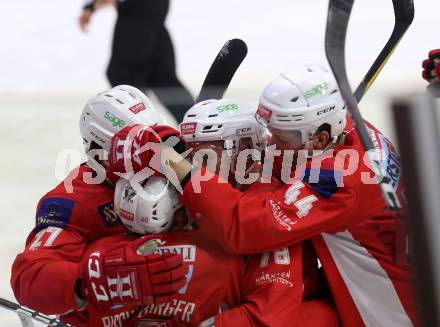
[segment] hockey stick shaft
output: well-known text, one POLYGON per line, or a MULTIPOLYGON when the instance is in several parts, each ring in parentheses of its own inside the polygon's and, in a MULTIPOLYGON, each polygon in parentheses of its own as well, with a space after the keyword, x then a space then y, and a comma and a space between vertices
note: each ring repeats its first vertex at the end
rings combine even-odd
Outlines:
POLYGON ((393 4, 395 19, 394 27, 391 35, 384 47, 363 79, 354 92, 354 96, 358 104, 371 86, 391 56, 413 20, 414 16, 414 9, 413 0, 393 0, 393 4))
POLYGON ((71 327, 72 325, 64 323, 58 319, 52 318, 48 316, 26 307, 20 305, 16 303, 0 297, 0 306, 6 309, 16 312, 20 316, 29 317, 45 324, 50 325, 56 327, 71 327))
POLYGON ((347 106, 347 108, 365 151, 367 157, 379 183, 385 202, 390 209, 397 210, 401 208, 400 203, 394 189, 391 184, 391 180, 386 174, 380 160, 380 154, 374 146, 362 117, 348 81, 345 62, 345 42, 349 19, 354 0, 330 0, 329 5, 327 22, 325 40, 325 49, 327 58, 334 74, 342 96, 347 106))
POLYGON ((210 99, 221 99, 226 91, 232 79, 240 65, 247 55, 247 45, 242 39, 233 39, 226 42, 217 55, 208 72, 196 101, 196 103, 210 99))

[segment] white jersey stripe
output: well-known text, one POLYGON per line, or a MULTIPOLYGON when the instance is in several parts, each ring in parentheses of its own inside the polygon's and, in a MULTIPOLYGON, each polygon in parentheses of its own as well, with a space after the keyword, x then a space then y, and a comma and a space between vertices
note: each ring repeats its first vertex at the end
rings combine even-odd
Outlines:
POLYGON ((413 325, 402 305, 395 289, 385 270, 381 267, 376 259, 359 242, 355 240, 349 231, 334 234, 322 233, 322 236, 354 302, 366 327, 386 327, 395 326, 404 327, 413 325))

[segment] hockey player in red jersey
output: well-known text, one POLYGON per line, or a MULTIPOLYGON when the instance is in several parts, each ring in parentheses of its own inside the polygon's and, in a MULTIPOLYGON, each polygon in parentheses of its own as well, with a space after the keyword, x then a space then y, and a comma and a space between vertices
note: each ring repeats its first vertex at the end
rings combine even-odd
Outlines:
MULTIPOLYGON (((173 298, 161 304, 156 303, 144 306, 123 305, 105 310, 96 310, 94 306, 89 307, 89 326, 200 326, 299 326, 300 315, 299 310, 301 302, 307 292, 313 292, 314 285, 309 284, 309 289, 303 289, 302 271, 315 280, 316 258, 309 255, 310 261, 303 267, 301 258, 302 254, 301 247, 284 248, 275 252, 245 257, 230 255, 198 230, 193 228, 194 224, 187 218, 184 208, 179 204, 178 193, 163 177, 151 176, 137 192, 135 184, 123 179, 118 180, 115 192, 115 208, 123 222, 132 233, 107 237, 96 242, 88 249, 84 259, 90 261, 88 274, 92 276, 98 271, 109 273, 114 270, 111 264, 119 259, 116 253, 140 253, 144 254, 181 253, 188 268, 185 284, 173 298), (92 264, 98 255, 106 256, 102 266, 92 264), (146 233, 160 233, 138 237, 146 233), (165 232, 171 228, 174 232, 165 232), (181 223, 187 221, 182 228, 181 223)), ((114 287, 110 288, 110 294, 128 296, 135 292, 125 275, 119 272, 114 278, 114 287)), ((309 317, 308 321, 313 326, 319 326, 313 322, 321 322, 324 317, 315 318, 309 317)), ((90 277, 90 281, 100 285, 100 279, 90 277)), ((328 326, 338 326, 334 318, 328 326)))
MULTIPOLYGON (((357 135, 346 115, 346 111, 335 81, 329 72, 316 65, 307 65, 295 73, 282 74, 269 84, 261 96, 257 116, 266 123, 272 135, 271 142, 276 148, 268 147, 274 157, 274 174, 284 182, 274 191, 254 192, 262 183, 257 183, 244 192, 238 191, 215 175, 210 179, 203 178, 205 170, 194 170, 190 180, 192 166, 170 148, 161 148, 161 156, 173 159, 170 166, 184 184, 182 200, 192 217, 198 217, 197 222, 203 232, 232 253, 241 254, 256 253, 292 245, 307 239, 311 239, 325 272, 343 324, 347 326, 417 326, 417 309, 413 292, 412 276, 406 253, 407 245, 403 212, 387 210, 373 172, 365 159, 365 152, 357 135)), ((401 169, 397 153, 384 135, 371 125, 367 123, 369 132, 381 157, 383 167, 402 203, 401 169)), ((145 156, 144 165, 149 162, 145 156)))
MULTIPOLYGON (((256 121, 253 108, 238 100, 224 99, 226 100, 207 100, 191 108, 186 114, 181 126, 181 133, 187 144, 187 148, 191 150, 192 156, 196 165, 204 164, 213 169, 223 167, 223 177, 228 180, 238 189, 243 189, 250 185, 240 185, 239 181, 246 179, 251 172, 257 171, 255 154, 264 149, 265 141, 265 129, 256 121), (229 165, 234 168, 229 170, 229 165)), ((250 314, 248 310, 255 310, 255 305, 244 302, 240 306, 217 317, 214 325, 248 325, 248 318, 254 326, 267 325, 271 320, 273 325, 282 325, 327 326, 338 325, 338 319, 332 308, 324 302, 313 300, 301 304, 299 316, 297 320, 298 298, 293 302, 291 297, 297 292, 292 289, 290 295, 280 302, 278 298, 264 292, 264 287, 256 292, 263 297, 266 309, 262 312, 254 312, 250 314), (271 309, 274 304, 279 308, 284 307, 289 311, 286 321, 286 315, 273 314, 277 310, 271 309), (317 314, 312 316, 305 312, 313 312, 317 314), (235 322, 239 315, 241 319, 235 322)), ((309 244, 305 242, 275 252, 275 263, 280 263, 284 253, 290 253, 290 259, 295 254, 295 262, 303 266, 302 275, 305 292, 301 299, 311 298, 316 288, 317 274, 316 258, 309 244)), ((249 280, 265 279, 271 275, 261 273, 261 268, 256 263, 265 266, 269 258, 268 253, 247 256, 248 265, 244 270, 253 277, 249 280)), ((126 210, 121 207, 119 213, 125 223, 133 229, 135 221, 130 213, 133 209, 126 210)), ((147 143, 142 138, 143 132, 151 129, 154 135, 155 127, 138 130, 133 142, 147 143)), ((261 184, 260 187, 250 187, 246 192, 261 192, 263 188, 273 191, 274 187, 270 184, 261 184)), ((122 130, 116 138, 120 144, 128 133, 122 130)), ((205 239, 208 245, 211 241, 197 230, 195 240, 199 238, 205 239)), ((179 241, 179 234, 171 233, 170 238, 179 241)), ((212 284, 218 284, 215 278, 216 274, 213 274, 212 284)), ((208 288, 203 296, 211 297, 208 288)), ((150 230, 137 229, 141 232, 153 232, 150 230)), ((260 299, 256 298, 250 302, 259 303, 260 299)), ((115 166, 115 162, 110 161, 110 167, 115 166)), ((155 221, 159 226, 163 221, 155 221)), ((216 296, 225 296, 222 292, 216 296)), ((126 129, 135 130, 131 126, 126 129)), ((193 283, 197 290, 197 282, 193 283)), ((244 259, 234 259, 240 262, 244 259)), ((201 295, 193 296, 198 299, 201 295)), ((234 284, 227 286, 234 288, 234 284)), ((243 298, 244 287, 241 292, 243 298)), ((134 193, 131 191, 124 194, 134 193)))
MULTIPOLYGON (((80 119, 80 130, 85 146, 88 161, 72 171, 65 180, 41 198, 37 208, 35 227, 27 238, 25 250, 17 256, 12 268, 11 284, 17 299, 20 303, 48 314, 59 314, 78 309, 90 300, 87 296, 81 299, 81 260, 86 247, 90 243, 107 235, 118 234, 125 230, 113 209, 114 186, 106 177, 105 169, 100 165, 105 163, 105 158, 100 156, 109 149, 112 136, 123 127, 133 124, 155 125, 163 121, 147 97, 137 89, 129 86, 117 86, 92 98, 85 106, 80 119)), ((167 292, 171 293, 179 288, 185 274, 181 269, 183 262, 180 255, 174 256, 155 256, 151 259, 147 256, 142 258, 143 263, 136 268, 147 272, 138 291, 143 301, 151 301, 154 296, 167 292), (174 273, 173 280, 168 277, 159 281, 168 287, 155 288, 155 275, 164 272, 174 273)), ((80 315, 76 314, 73 321, 76 325, 80 325, 80 315)))
MULTIPOLYGON (((197 229, 191 228, 197 224, 190 221, 181 229, 173 218, 173 211, 181 216, 184 211, 176 211, 179 206, 178 193, 166 183, 164 178, 152 176, 145 182, 136 179, 136 175, 128 182, 122 178, 117 182, 115 193, 115 208, 122 221, 136 235, 111 237, 96 242, 89 250, 91 261, 95 255, 95 245, 101 251, 107 243, 111 252, 113 248, 120 248, 122 244, 130 244, 126 250, 133 252, 139 249, 145 249, 154 253, 171 252, 182 253, 189 268, 185 286, 179 291, 179 295, 166 303, 148 305, 142 308, 120 307, 100 312, 90 307, 90 323, 95 326, 133 326, 141 323, 171 325, 185 324, 191 326, 237 326, 338 326, 338 318, 332 308, 324 302, 310 299, 315 295, 317 278, 317 266, 316 257, 307 244, 245 257, 230 255, 197 229), (171 228, 173 232, 136 239, 132 239, 138 235, 164 232, 171 228)), ((191 133, 184 134, 188 147, 194 150, 212 150, 220 155, 210 162, 218 166, 225 155, 235 162, 240 148, 262 150, 264 143, 263 129, 255 119, 253 109, 240 101, 234 100, 210 100, 190 109, 186 114, 198 123, 191 133), (223 113, 221 108, 233 108, 233 112, 223 113), (224 128, 212 129, 219 121, 224 128), (211 133, 202 133, 209 129, 211 133)), ((254 167, 253 160, 246 160, 245 165, 249 171, 254 167)), ((121 289, 128 293, 128 287, 121 289)), ((125 276, 118 276, 122 281, 125 276)), ((118 260, 111 256, 112 261, 118 260)), ((176 219, 181 222, 186 219, 176 219)))
MULTIPOLYGON (((346 112, 335 82, 330 73, 315 65, 309 65, 295 73, 283 74, 270 83, 261 96, 257 114, 267 125, 272 135, 271 142, 279 150, 316 150, 305 155, 310 158, 301 164, 301 152, 297 158, 298 168, 293 161, 292 171, 298 175, 274 192, 248 195, 237 192, 230 185, 217 183, 215 178, 201 184, 201 193, 196 193, 190 182, 184 189, 183 201, 191 214, 203 217, 198 221, 202 230, 234 253, 250 253, 292 244, 311 238, 332 290, 343 325, 352 326, 410 326, 416 323, 416 307, 412 291, 412 281, 410 269, 406 257, 406 235, 402 212, 386 211, 379 187, 375 184, 374 175, 365 160, 362 146, 350 123, 346 124, 346 112), (255 242, 254 235, 263 235, 267 235, 255 242)), ((381 155, 382 163, 397 192, 403 201, 398 157, 390 142, 369 123, 368 130, 381 155)), ((287 151, 274 159, 274 172, 276 176, 282 175, 282 162, 287 151)), ((283 180, 291 176, 289 169, 283 180)))

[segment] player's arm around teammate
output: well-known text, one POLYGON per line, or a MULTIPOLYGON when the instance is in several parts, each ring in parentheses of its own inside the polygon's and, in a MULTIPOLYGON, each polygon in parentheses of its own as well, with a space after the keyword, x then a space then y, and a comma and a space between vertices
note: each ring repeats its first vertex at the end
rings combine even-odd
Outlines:
MULTIPOLYGON (((403 211, 388 211, 360 140, 346 115, 345 107, 333 77, 327 70, 317 65, 308 65, 295 72, 283 74, 270 83, 261 96, 257 115, 272 133, 271 143, 275 148, 268 147, 266 153, 274 155, 272 175, 282 182, 271 191, 265 190, 263 181, 254 183, 251 188, 261 188, 261 192, 238 191, 228 181, 228 177, 221 174, 217 175, 215 168, 194 169, 193 165, 168 147, 163 147, 160 151, 164 167, 172 170, 183 184, 183 202, 203 231, 231 253, 240 254, 257 253, 289 246, 310 238, 323 266, 344 325, 362 326, 372 321, 378 326, 417 324, 417 308, 414 296, 411 268, 407 260, 405 240, 406 235, 403 211), (375 280, 376 289, 365 287, 361 280, 375 280), (370 303, 377 303, 376 310, 370 303), (380 311, 382 316, 375 315, 380 311)), ((399 156, 387 138, 368 122, 367 127, 387 177, 391 181, 400 202, 404 202, 399 156)), ((191 131, 198 125, 194 122, 193 126, 188 124, 182 132, 191 131)), ((213 128, 203 131, 209 134, 213 128)))
MULTIPOLYGON (((237 181, 237 174, 244 178, 251 172, 256 170, 257 159, 252 154, 244 151, 249 150, 261 151, 264 147, 264 129, 254 118, 254 109, 238 100, 208 100, 193 107, 186 114, 181 126, 181 133, 186 142, 187 148, 193 151, 190 156, 195 164, 206 165, 217 172, 228 158, 231 164, 231 171, 228 166, 223 172, 223 177, 238 189, 243 189, 250 185, 241 185, 237 181)), ((247 269, 248 275, 244 280, 245 287, 242 291, 243 299, 241 305, 212 318, 206 324, 212 322, 216 325, 235 326, 264 326, 272 324, 283 326, 288 323, 295 327, 300 305, 305 298, 300 290, 309 289, 303 285, 301 267, 304 262, 308 262, 307 266, 316 266, 316 257, 307 253, 303 255, 301 243, 281 251, 276 251, 273 255, 269 253, 250 255, 247 269)), ((154 127, 142 130, 136 135, 133 148, 138 149, 152 142, 158 142, 154 135, 164 127, 154 127)), ((251 185, 245 193, 249 196, 254 193, 259 194, 265 191, 273 191, 275 187, 271 184, 251 185)), ((330 316, 321 315, 323 320, 331 325, 339 320, 332 309, 323 304, 330 316)), ((114 137, 113 142, 124 139, 125 130, 114 137)), ((149 156, 147 152, 138 156, 142 161, 149 156)), ((307 326, 313 325, 313 319, 309 319, 303 324, 307 326)), ((196 215, 195 220, 197 224, 200 218, 196 215)), ((118 166, 111 162, 110 167, 118 166)), ((119 153, 119 157, 124 157, 123 153, 119 153)), ((312 307, 315 303, 306 303, 312 307)))
MULTIPOLYGON (((83 272, 87 270, 88 263, 82 260, 85 247, 90 243, 104 236, 122 232, 123 228, 113 209, 113 201, 114 185, 106 174, 106 160, 104 156, 109 150, 111 137, 125 125, 134 124, 154 125, 161 122, 161 118, 147 97, 137 89, 129 86, 119 86, 93 97, 86 105, 80 117, 80 130, 85 146, 88 161, 73 170, 65 180, 42 198, 37 208, 36 219, 36 226, 27 238, 25 250, 17 256, 12 267, 11 285, 18 302, 48 314, 60 314, 82 308, 91 298, 93 290, 84 293, 83 281, 84 277, 83 272)), ((183 259, 176 254, 177 266, 164 269, 172 271, 180 267, 183 259)), ((166 266, 169 258, 157 258, 166 266)), ((144 296, 154 296, 156 291, 152 290, 144 296)), ((144 265, 147 269, 149 264, 144 258, 144 265)), ((73 321, 76 325, 80 325, 80 321, 73 321)))

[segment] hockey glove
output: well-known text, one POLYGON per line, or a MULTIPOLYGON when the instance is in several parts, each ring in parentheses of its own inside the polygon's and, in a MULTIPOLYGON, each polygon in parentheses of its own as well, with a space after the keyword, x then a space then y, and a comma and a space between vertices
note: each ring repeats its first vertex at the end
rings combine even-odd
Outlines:
POLYGON ((124 128, 113 136, 109 156, 109 166, 107 170, 107 177, 113 182, 117 181, 122 174, 127 173, 136 173, 146 167, 151 167, 153 170, 160 171, 160 150, 161 144, 165 143, 169 146, 173 147, 179 154, 185 150, 185 144, 178 131, 171 127, 162 125, 154 126, 150 126, 132 125, 124 128))
POLYGON ((440 82, 440 49, 430 50, 428 57, 428 59, 425 59, 422 64, 423 71, 422 73, 422 77, 430 83, 435 83, 440 82))
POLYGON ((80 267, 79 277, 82 281, 82 297, 98 310, 105 310, 115 305, 134 306, 145 305, 154 302, 166 301, 172 295, 185 285, 186 281, 185 276, 188 269, 184 263, 181 255, 165 254, 151 254, 153 249, 160 244, 160 240, 155 236, 146 236, 136 240, 121 244, 115 243, 98 245, 88 251, 80 267))

